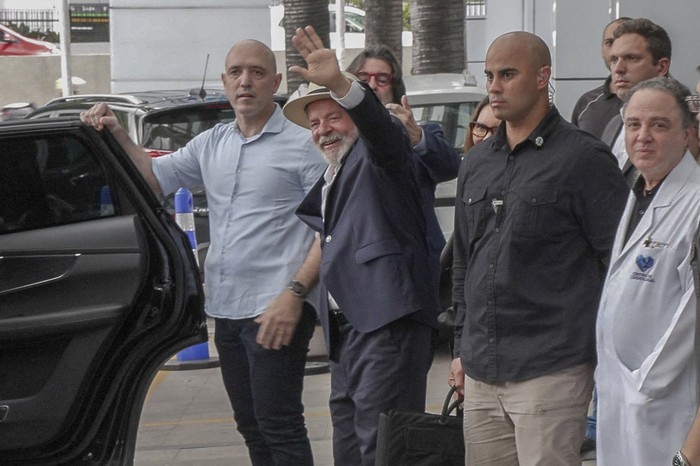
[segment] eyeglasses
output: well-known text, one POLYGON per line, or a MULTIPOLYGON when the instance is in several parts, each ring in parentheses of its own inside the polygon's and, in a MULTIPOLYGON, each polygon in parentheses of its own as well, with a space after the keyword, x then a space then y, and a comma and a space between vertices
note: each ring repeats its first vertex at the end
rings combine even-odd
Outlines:
POLYGON ((490 127, 481 123, 474 121, 469 123, 472 135, 482 138, 489 134, 493 134, 497 130, 498 126, 490 127))
POLYGON ((393 79, 392 75, 388 73, 378 73, 358 72, 356 76, 361 81, 365 83, 369 82, 371 78, 374 78, 378 86, 383 87, 387 86, 392 83, 393 79))
POLYGON ((685 100, 691 112, 696 113, 700 113, 700 96, 696 95, 686 96, 685 100))

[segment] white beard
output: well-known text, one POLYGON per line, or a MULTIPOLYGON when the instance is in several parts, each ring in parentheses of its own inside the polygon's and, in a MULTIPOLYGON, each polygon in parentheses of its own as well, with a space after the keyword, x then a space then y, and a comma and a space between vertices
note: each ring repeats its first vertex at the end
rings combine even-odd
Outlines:
POLYGON ((327 163, 331 165, 339 165, 344 156, 348 153, 358 136, 358 131, 355 127, 352 132, 347 136, 344 137, 337 134, 333 134, 328 136, 324 136, 320 137, 316 145, 322 156, 327 163), (336 149, 329 150, 324 147, 324 144, 330 142, 335 142, 336 141, 340 141, 336 149))

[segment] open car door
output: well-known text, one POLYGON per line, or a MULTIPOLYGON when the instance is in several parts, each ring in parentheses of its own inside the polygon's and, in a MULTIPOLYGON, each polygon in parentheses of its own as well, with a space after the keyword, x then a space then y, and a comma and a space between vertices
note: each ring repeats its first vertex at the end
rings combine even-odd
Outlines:
POLYGON ((99 133, 74 119, 20 121, 0 125, 0 463, 4 465, 91 465, 132 464, 140 413, 150 382, 164 362, 181 349, 207 340, 206 321, 203 312, 203 293, 195 260, 186 238, 109 133, 99 133))

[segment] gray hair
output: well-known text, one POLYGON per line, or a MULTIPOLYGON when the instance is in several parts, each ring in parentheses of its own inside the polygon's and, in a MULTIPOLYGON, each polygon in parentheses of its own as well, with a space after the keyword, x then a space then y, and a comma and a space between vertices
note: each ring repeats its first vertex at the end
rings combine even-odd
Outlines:
POLYGON ((632 88, 626 98, 623 107, 623 116, 626 111, 628 105, 633 95, 637 92, 645 89, 658 90, 667 93, 673 97, 682 116, 682 124, 685 129, 693 124, 694 116, 691 112, 689 106, 684 99, 691 94, 687 87, 675 79, 670 77, 657 77, 648 80, 642 81, 632 88))

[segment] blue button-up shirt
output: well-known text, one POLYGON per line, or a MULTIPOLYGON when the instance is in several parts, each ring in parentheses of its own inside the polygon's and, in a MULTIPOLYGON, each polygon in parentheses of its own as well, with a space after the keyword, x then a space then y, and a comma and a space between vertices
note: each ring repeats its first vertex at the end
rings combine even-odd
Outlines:
POLYGON ((205 264, 207 314, 213 317, 239 319, 257 316, 280 293, 302 265, 313 240, 313 232, 296 217, 294 211, 327 166, 312 143, 310 132, 286 120, 278 107, 259 135, 245 138, 240 132, 236 123, 220 124, 196 137, 185 147, 169 155, 153 160, 153 170, 165 194, 183 187, 193 190, 205 189, 209 209, 210 245, 205 264))

